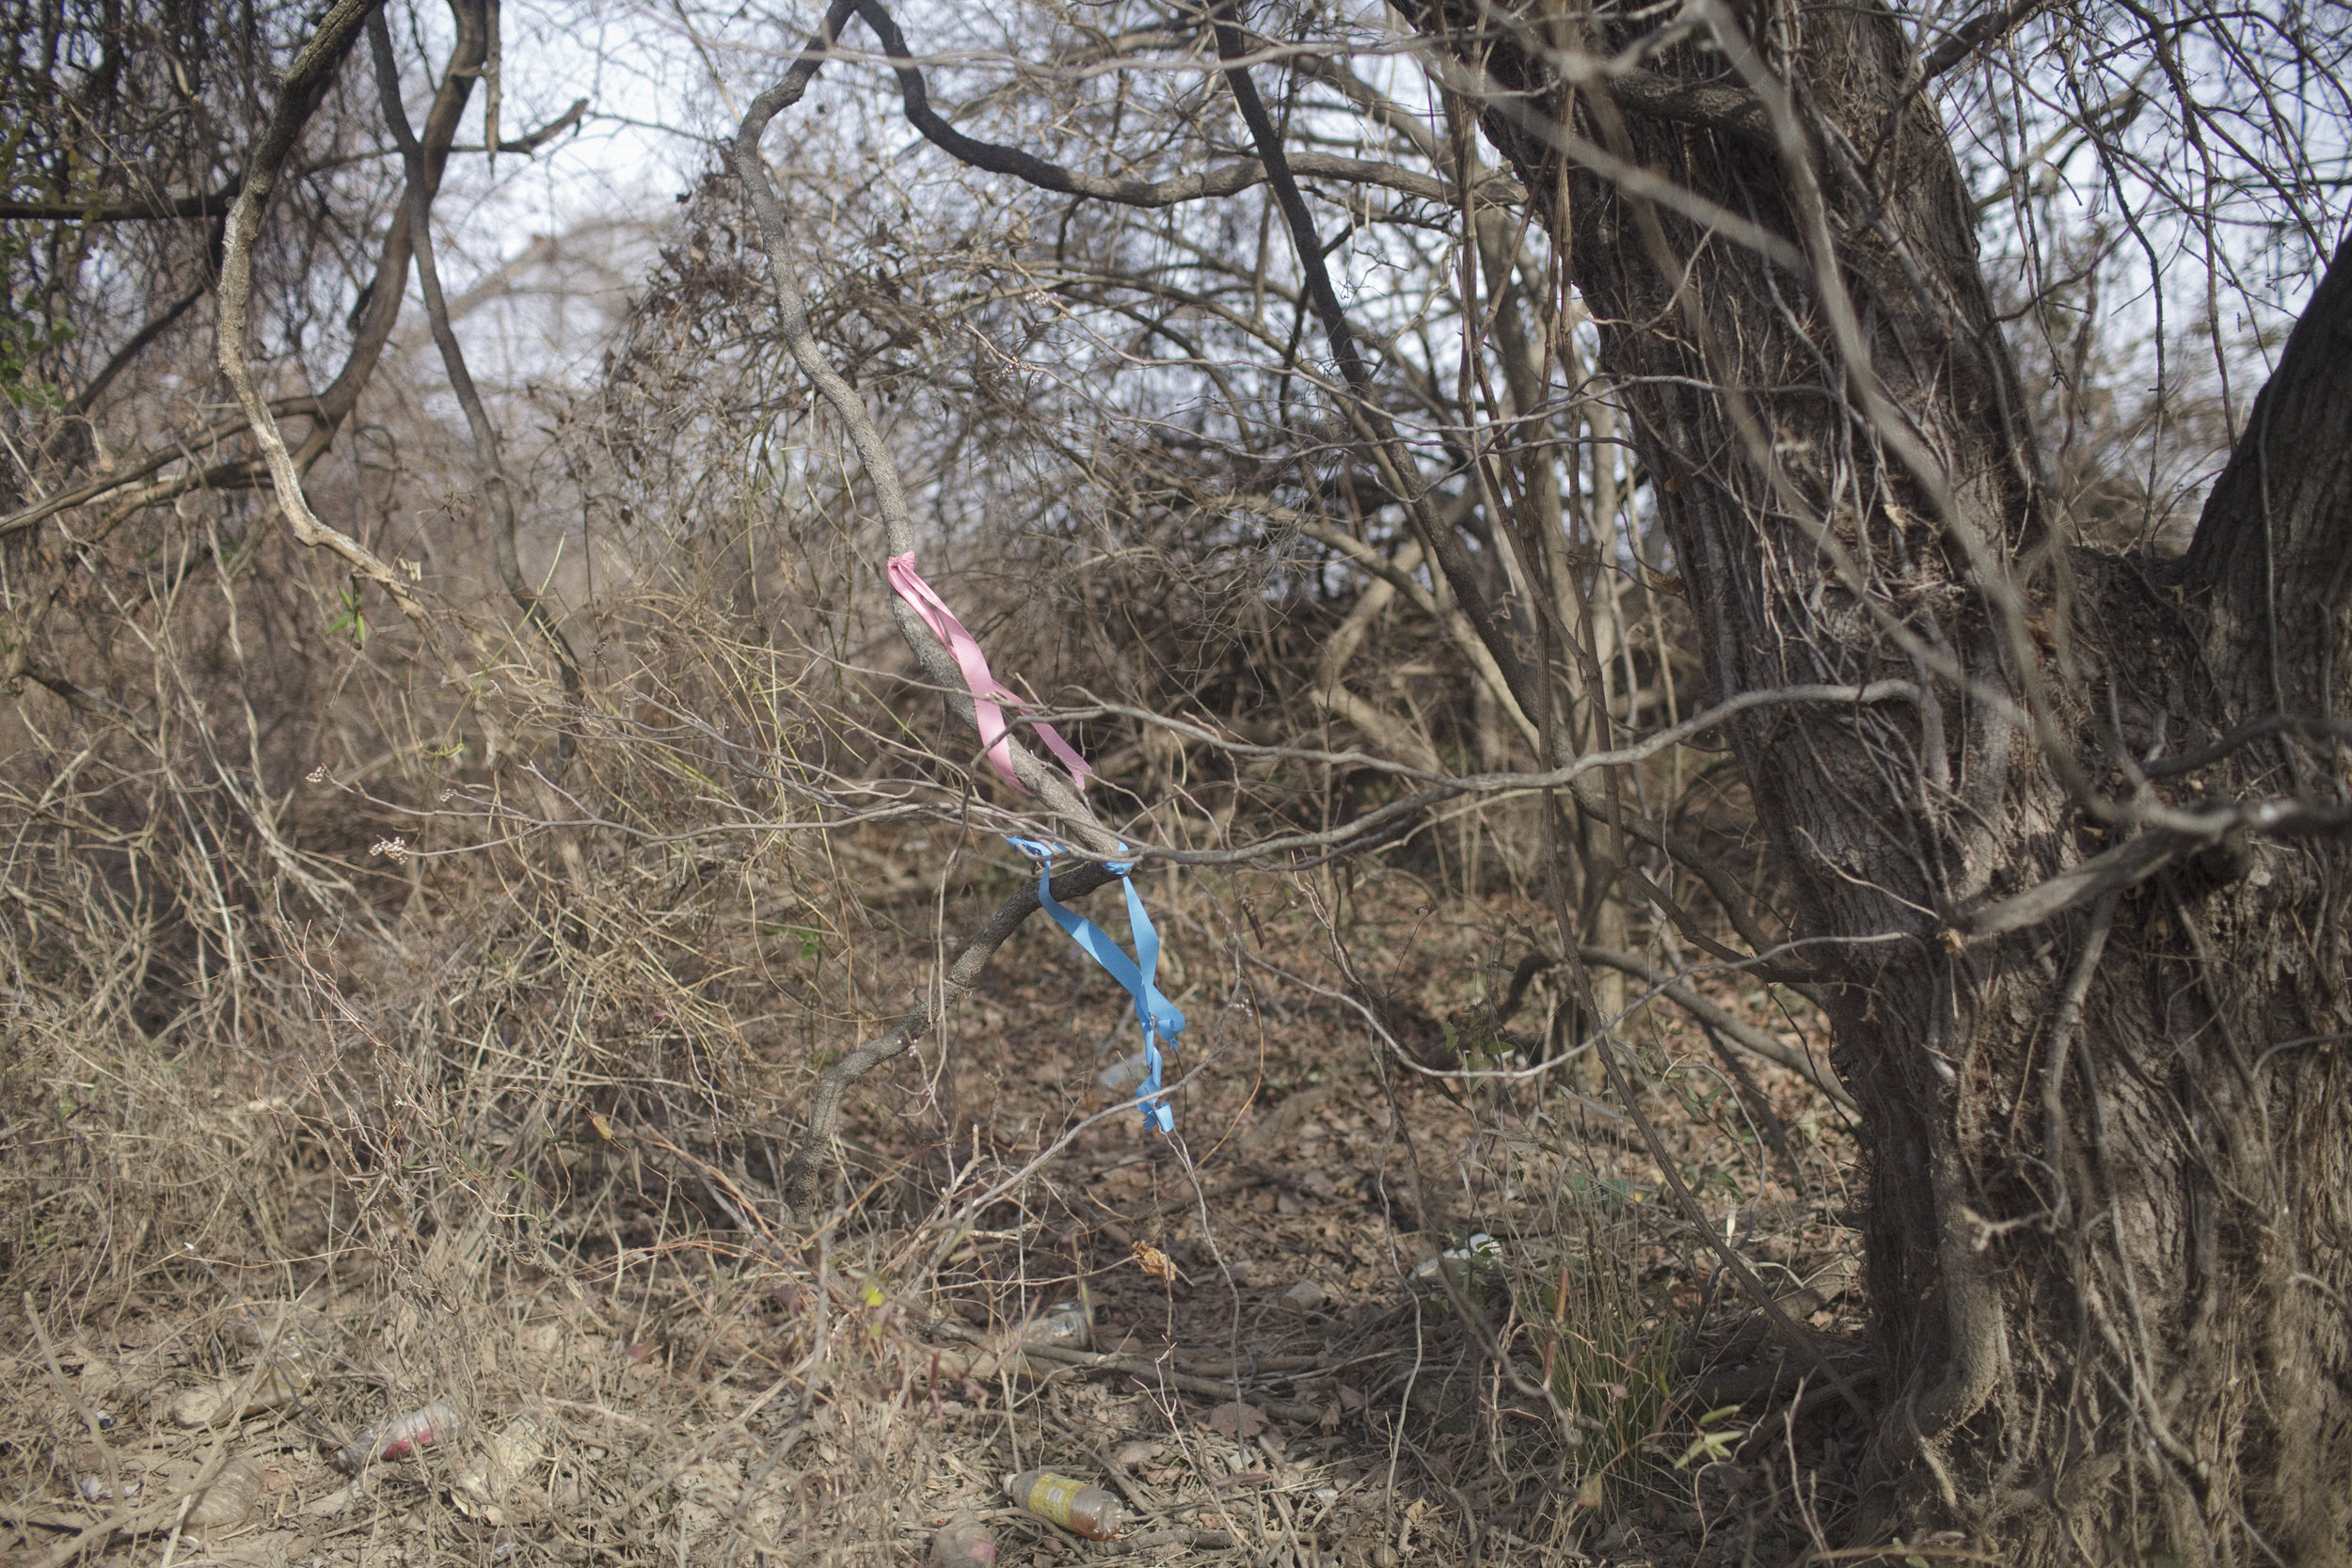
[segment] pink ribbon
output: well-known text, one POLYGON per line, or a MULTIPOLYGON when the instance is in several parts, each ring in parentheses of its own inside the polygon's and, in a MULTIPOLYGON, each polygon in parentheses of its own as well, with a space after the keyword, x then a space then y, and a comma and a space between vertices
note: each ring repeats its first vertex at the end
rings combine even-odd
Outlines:
MULTIPOLYGON (((995 678, 976 639, 914 567, 913 552, 888 558, 887 574, 893 589, 910 605, 956 659, 974 702, 977 723, 988 761, 1006 782, 1028 794, 1011 768, 1004 704, 1020 710, 1031 706, 995 678)), ((1063 765, 1081 792, 1092 769, 1050 723, 1036 721, 1035 726, 1049 750, 1063 765)))

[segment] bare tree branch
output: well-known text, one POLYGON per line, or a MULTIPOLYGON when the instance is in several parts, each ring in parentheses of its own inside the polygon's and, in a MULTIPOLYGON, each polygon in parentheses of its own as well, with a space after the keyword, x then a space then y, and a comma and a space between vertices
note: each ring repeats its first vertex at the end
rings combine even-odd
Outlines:
POLYGON ((77 204, 72 202, 0 200, 0 221, 89 223, 117 223, 226 216, 241 195, 242 182, 233 179, 218 191, 177 198, 125 202, 77 204))
MULTIPOLYGON (((1152 209, 1235 195, 1272 178, 1263 160, 1243 160, 1204 171, 1155 181, 1110 178, 1061 166, 1022 150, 977 140, 955 129, 930 106, 925 81, 897 24, 879 0, 861 0, 857 13, 875 32, 898 80, 906 119, 929 140, 970 166, 1016 178, 1043 190, 1131 207, 1152 209)), ((1455 198, 1444 180, 1394 165, 1303 152, 1289 159, 1295 172, 1337 182, 1380 186, 1418 199, 1449 205, 1455 198)), ((1481 190, 1482 198, 1500 206, 1517 206, 1525 195, 1509 177, 1497 175, 1481 190)))
POLYGON ((278 501, 298 541, 310 547, 325 547, 343 561, 356 576, 376 584, 423 635, 428 646, 446 658, 435 620, 399 575, 356 539, 319 521, 303 493, 300 474, 270 408, 256 388, 244 348, 252 285, 252 245, 264 209, 285 162, 364 23, 382 0, 338 0, 283 80, 279 98, 248 166, 248 177, 229 217, 219 299, 218 362, 234 391, 268 467, 278 501))
POLYGON ((422 149, 409 125, 401 96, 399 70, 386 23, 378 10, 367 24, 382 112, 407 169, 407 211, 412 247, 430 327, 452 388, 468 422, 478 472, 491 514, 494 567, 507 593, 558 659, 566 689, 577 701, 581 686, 577 658, 565 635, 548 617, 540 595, 521 572, 516 550, 516 518, 511 488, 503 465, 496 428, 489 419, 453 327, 437 271, 431 236, 429 183, 422 149))

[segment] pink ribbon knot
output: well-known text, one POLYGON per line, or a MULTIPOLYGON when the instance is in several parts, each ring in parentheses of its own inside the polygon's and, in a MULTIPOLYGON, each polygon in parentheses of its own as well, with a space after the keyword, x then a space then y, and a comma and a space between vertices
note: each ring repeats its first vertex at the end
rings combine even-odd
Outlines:
MULTIPOLYGON (((887 559, 887 574, 892 587, 910 605, 954 657, 973 699, 977 724, 989 763, 1009 784, 1029 794, 1011 768, 1005 705, 1022 711, 1033 707, 995 678, 977 641, 931 586, 916 572, 913 551, 887 559)), ((1033 723, 1049 750, 1068 770, 1077 790, 1084 791, 1091 768, 1052 724, 1038 720, 1033 723)))

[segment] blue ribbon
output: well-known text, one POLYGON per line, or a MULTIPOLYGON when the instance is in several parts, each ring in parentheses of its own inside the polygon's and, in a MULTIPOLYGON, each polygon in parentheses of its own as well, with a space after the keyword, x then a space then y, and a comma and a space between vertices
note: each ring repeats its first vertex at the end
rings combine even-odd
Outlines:
POLYGON ((1109 863, 1106 868, 1120 879, 1136 956, 1131 958, 1100 927, 1057 901, 1051 893, 1052 859, 1063 847, 1041 840, 1009 837, 1008 843, 1040 863, 1040 904, 1084 950, 1130 993, 1143 1032, 1146 1070, 1136 1099, 1148 1125, 1154 1125, 1164 1133, 1173 1133, 1172 1110, 1163 1101, 1161 1042, 1164 1038, 1171 1051, 1185 1023, 1184 1016, 1155 986, 1160 945, 1156 930, 1129 875, 1134 863, 1109 863))

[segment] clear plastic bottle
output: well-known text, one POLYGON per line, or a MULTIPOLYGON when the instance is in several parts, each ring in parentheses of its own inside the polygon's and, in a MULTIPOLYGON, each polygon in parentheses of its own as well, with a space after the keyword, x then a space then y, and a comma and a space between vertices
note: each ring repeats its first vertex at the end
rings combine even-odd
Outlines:
POLYGON ((1012 1478, 1007 1485, 1014 1504, 1086 1539, 1101 1541, 1112 1540, 1126 1519, 1124 1508, 1116 1495, 1079 1480, 1034 1468, 1012 1478))
POLYGON ((452 1500, 460 1512, 496 1525, 505 1522, 501 1505, 507 1490, 534 1468, 547 1452, 550 1433, 548 1424, 527 1414, 514 1418, 501 1433, 483 1446, 481 1452, 452 1484, 452 1500))
POLYGON ((177 1424, 190 1429, 215 1426, 277 1408, 310 1391, 320 1381, 319 1358, 302 1342, 289 1336, 270 1351, 246 1389, 246 1373, 227 1377, 209 1386, 184 1391, 172 1404, 171 1413, 177 1424), (238 1402, 239 1390, 246 1390, 243 1403, 238 1402))
POLYGON ((460 1434, 464 1424, 451 1402, 444 1400, 393 1417, 359 1432, 336 1457, 337 1464, 347 1472, 356 1472, 368 1465, 411 1457, 426 1447, 447 1443, 460 1434))
POLYGON ((1089 1348, 1091 1338, 1090 1311, 1085 1302, 1069 1300, 1057 1304, 1021 1327, 1018 1334, 1019 1343, 1024 1346, 1039 1346, 1082 1351, 1089 1348))
POLYGON ((250 1515, 261 1494, 264 1479, 261 1468, 246 1459, 230 1459, 206 1487, 197 1494, 184 1517, 183 1528, 200 1532, 233 1529, 250 1515))

